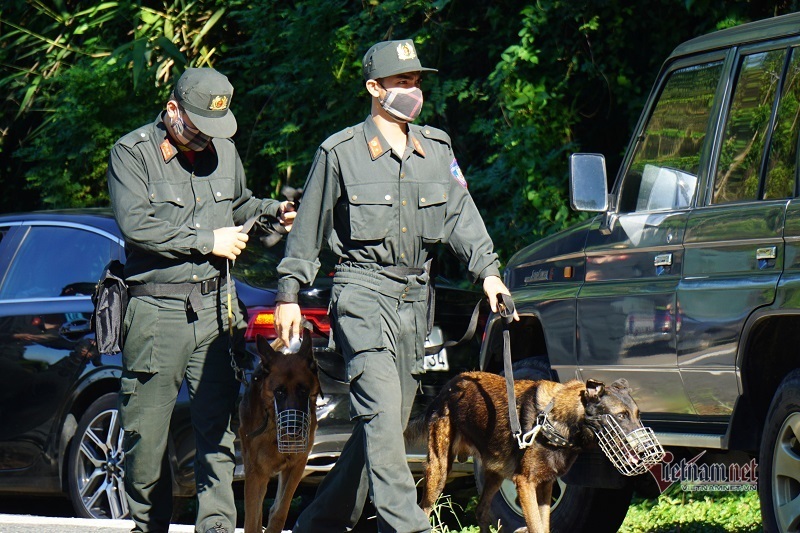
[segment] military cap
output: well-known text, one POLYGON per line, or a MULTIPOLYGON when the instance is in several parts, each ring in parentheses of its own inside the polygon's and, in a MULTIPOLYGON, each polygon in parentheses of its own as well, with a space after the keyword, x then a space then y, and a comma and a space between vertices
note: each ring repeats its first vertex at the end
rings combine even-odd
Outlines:
POLYGON ((233 92, 233 87, 225 76, 212 68, 188 68, 177 81, 174 91, 174 96, 196 127, 204 134, 217 138, 228 138, 233 136, 237 129, 237 121, 229 108, 233 92))
POLYGON ((422 67, 416 52, 413 41, 409 39, 404 40, 386 41, 375 44, 368 50, 363 59, 363 74, 365 80, 383 78, 403 73, 424 71, 429 72, 437 72, 436 69, 422 67))

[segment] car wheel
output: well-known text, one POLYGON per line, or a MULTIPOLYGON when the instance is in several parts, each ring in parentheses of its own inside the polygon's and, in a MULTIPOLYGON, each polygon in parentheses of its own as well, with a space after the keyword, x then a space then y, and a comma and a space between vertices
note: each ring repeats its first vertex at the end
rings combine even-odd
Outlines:
POLYGON ((796 532, 800 531, 800 508, 795 504, 800 492, 800 432, 800 371, 796 370, 785 377, 775 393, 769 409, 763 431, 759 459, 759 480, 758 487, 764 531, 796 532))
POLYGON ((116 519, 127 518, 129 514, 124 485, 124 453, 122 447, 123 432, 120 425, 116 393, 110 393, 102 396, 92 403, 81 418, 77 431, 70 445, 68 457, 68 477, 69 495, 77 516, 85 518, 116 519))
MULTIPOLYGON (((553 488, 551 507, 550 533, 577 533, 585 531, 593 533, 616 532, 624 520, 632 497, 633 490, 631 486, 620 489, 599 488, 569 485, 558 479, 553 488)), ((526 525, 519 502, 516 487, 511 480, 505 480, 491 504, 492 524, 500 523, 504 530, 513 531, 526 525)), ((545 357, 533 357, 513 363, 513 372, 516 379, 552 379, 549 365, 545 357)), ((483 488, 483 480, 480 474, 480 460, 475 457, 475 476, 476 484, 479 494, 483 488)))

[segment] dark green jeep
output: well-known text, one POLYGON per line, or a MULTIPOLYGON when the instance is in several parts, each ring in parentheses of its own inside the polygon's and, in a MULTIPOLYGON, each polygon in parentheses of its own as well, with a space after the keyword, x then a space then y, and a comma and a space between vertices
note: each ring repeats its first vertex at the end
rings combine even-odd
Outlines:
MULTIPOLYGON (((506 266, 506 279, 522 320, 510 326, 516 377, 551 377, 557 380, 596 378, 608 382, 625 377, 631 384, 645 424, 653 428, 673 461, 690 460, 704 450, 715 461, 738 465, 758 464, 759 489, 765 531, 800 531, 800 204, 798 182, 798 133, 800 129, 800 13, 748 24, 696 38, 678 46, 664 64, 639 121, 610 194, 602 155, 578 154, 571 156, 571 199, 574 210, 597 212, 589 220, 520 250, 506 266)), ((563 480, 553 505, 553 531, 615 531, 623 519, 634 488, 659 493, 652 475, 622 478, 599 453, 585 453, 563 480)), ((502 372, 501 320, 491 317, 480 366, 492 372, 502 372)), ((494 501, 493 510, 511 531, 523 524, 512 484, 508 483, 494 501)))

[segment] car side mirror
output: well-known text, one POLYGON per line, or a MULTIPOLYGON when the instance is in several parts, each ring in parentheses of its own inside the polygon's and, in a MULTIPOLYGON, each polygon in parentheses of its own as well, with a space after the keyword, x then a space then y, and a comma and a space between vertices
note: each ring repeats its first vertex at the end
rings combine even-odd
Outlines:
POLYGON ((608 210, 608 193, 606 177, 606 170, 604 156, 600 154, 579 153, 570 155, 570 204, 573 210, 582 211, 602 212, 608 210))

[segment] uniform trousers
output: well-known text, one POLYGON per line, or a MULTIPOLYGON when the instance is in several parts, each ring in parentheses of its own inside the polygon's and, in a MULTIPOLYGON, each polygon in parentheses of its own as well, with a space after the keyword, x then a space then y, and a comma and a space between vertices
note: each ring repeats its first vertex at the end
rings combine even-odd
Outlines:
MULTIPOLYGON (((124 438, 127 499, 135 526, 133 532, 167 533, 172 513, 172 478, 166 454, 172 413, 182 381, 186 378, 190 401, 190 412, 196 447, 194 467, 198 501, 197 532, 202 533, 218 525, 233 533, 236 519, 232 481, 235 463, 234 440, 231 424, 239 387, 231 366, 225 288, 202 297, 203 309, 195 311, 186 309, 185 297, 132 297, 124 321, 125 339, 120 397, 120 412, 124 438)), ((244 313, 234 297, 235 322, 241 328, 244 313)))
POLYGON ((315 498, 300 516, 292 533, 340 533, 352 530, 362 513, 368 496, 376 509, 377 530, 381 533, 417 533, 430 531, 429 521, 417 503, 416 487, 407 463, 403 433, 408 421, 418 385, 416 374, 420 371, 426 327, 426 276, 387 277, 379 271, 339 265, 334 281, 331 312, 335 320, 334 332, 336 344, 345 359, 350 389, 350 414, 355 427, 338 460, 319 487, 315 498))

